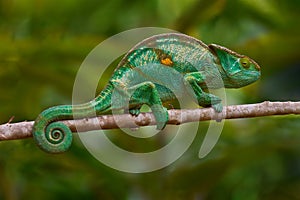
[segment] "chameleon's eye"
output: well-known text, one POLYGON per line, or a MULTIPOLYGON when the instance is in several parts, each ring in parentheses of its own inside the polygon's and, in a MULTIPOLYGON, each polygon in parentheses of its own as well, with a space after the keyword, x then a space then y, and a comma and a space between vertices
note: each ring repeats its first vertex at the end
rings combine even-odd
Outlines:
POLYGON ((240 63, 244 68, 248 69, 250 66, 250 62, 248 58, 244 57, 245 58, 240 58, 240 63))

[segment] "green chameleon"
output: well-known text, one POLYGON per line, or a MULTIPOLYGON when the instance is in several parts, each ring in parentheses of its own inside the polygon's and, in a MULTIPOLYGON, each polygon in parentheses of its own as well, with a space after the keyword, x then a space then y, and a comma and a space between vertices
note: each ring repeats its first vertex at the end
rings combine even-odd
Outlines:
POLYGON ((187 35, 174 33, 164 34, 156 35, 146 39, 139 43, 128 52, 120 62, 114 72, 106 86, 96 98, 87 103, 76 105, 64 105, 52 107, 42 112, 35 121, 33 128, 33 136, 39 147, 45 151, 51 153, 58 153, 66 151, 70 146, 72 142, 72 133, 69 127, 58 121, 62 120, 73 119, 73 116, 84 118, 100 114, 115 109, 128 109, 131 114, 138 115, 140 111, 140 107, 144 104, 148 105, 151 109, 156 120, 158 130, 164 129, 168 120, 168 114, 167 110, 163 105, 165 102, 189 95, 196 100, 199 105, 203 107, 213 107, 216 112, 221 112, 223 108, 220 97, 208 93, 207 89, 214 88, 239 88, 255 82, 260 76, 260 68, 258 64, 247 56, 241 55, 224 47, 213 44, 207 45, 200 41, 187 35))

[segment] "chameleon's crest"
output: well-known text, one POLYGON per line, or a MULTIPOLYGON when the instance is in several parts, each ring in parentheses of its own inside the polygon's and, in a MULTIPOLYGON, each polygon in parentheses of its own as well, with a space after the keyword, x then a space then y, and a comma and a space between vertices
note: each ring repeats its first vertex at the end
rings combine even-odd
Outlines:
POLYGON ((221 46, 214 44, 210 44, 209 47, 212 51, 216 55, 218 59, 217 61, 221 66, 222 67, 221 72, 223 75, 223 79, 225 87, 242 87, 256 81, 260 76, 261 75, 260 70, 260 66, 253 60, 245 55, 239 54, 231 50, 221 46))
POLYGON ((255 68, 259 71, 260 71, 260 66, 255 61, 248 57, 244 55, 240 54, 225 47, 215 44, 209 44, 208 47, 213 50, 214 53, 219 54, 216 52, 222 52, 222 50, 225 54, 229 54, 234 56, 238 58, 248 58, 251 62, 252 63, 253 63, 255 68))

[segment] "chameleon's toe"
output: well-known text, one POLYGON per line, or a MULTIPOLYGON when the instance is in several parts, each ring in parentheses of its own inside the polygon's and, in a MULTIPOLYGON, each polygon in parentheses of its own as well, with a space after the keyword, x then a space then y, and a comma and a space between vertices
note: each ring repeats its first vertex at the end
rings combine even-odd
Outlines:
POLYGON ((136 108, 132 108, 134 109, 129 109, 129 113, 134 116, 138 116, 140 113, 140 109, 136 108))
POLYGON ((161 110, 157 112, 153 112, 154 115, 156 120, 157 125, 156 129, 159 130, 160 130, 164 129, 167 123, 169 118, 168 114, 167 109, 163 107, 163 110, 161 110))
POLYGON ((157 125, 156 129, 159 130, 163 130, 165 127, 167 123, 168 119, 165 121, 157 121, 157 125))
POLYGON ((215 111, 219 113, 222 112, 223 108, 223 107, 222 103, 216 103, 218 104, 213 104, 212 107, 215 111))
MULTIPOLYGON (((212 105, 212 106, 215 111, 215 112, 220 113, 221 113, 223 109, 223 105, 220 103, 216 104, 212 105)), ((217 121, 215 122, 221 122, 222 120, 222 118, 218 118, 218 116, 215 120, 217 121)))

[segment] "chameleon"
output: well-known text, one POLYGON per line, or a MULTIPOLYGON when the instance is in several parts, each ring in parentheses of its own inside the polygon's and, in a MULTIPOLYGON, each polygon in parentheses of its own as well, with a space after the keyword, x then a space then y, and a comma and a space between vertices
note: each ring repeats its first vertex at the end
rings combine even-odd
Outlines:
POLYGON ((241 88, 254 82, 260 78, 261 74, 260 66, 252 59, 247 56, 237 53, 225 47, 215 44, 208 45, 197 39, 187 35, 179 33, 166 33, 149 37, 140 42, 127 52, 118 64, 107 84, 101 92, 92 100, 86 103, 75 105, 61 105, 48 108, 39 114, 34 123, 33 128, 33 137, 39 147, 43 150, 49 153, 58 153, 67 151, 71 145, 72 141, 72 132, 61 120, 73 119, 74 117, 85 118, 103 114, 114 109, 127 108, 130 113, 134 115, 139 115, 141 106, 145 104, 150 107, 156 121, 156 128, 160 130, 164 129, 168 120, 168 113, 163 103, 175 99, 178 95, 184 98, 187 94, 193 97, 200 107, 211 107, 217 112, 222 112, 223 108, 221 100, 218 96, 209 93, 208 89, 213 88, 241 88))

